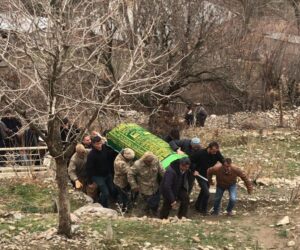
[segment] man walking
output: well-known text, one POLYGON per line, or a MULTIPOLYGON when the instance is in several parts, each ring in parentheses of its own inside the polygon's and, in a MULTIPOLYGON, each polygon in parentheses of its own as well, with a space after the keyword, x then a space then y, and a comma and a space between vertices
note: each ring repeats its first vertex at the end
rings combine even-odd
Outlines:
MULTIPOLYGON (((200 150, 201 150, 201 142, 200 138, 196 137, 193 137, 195 138, 189 139, 173 140, 169 142, 170 147, 176 152, 179 154, 184 154, 184 153, 188 155, 191 160, 193 154, 200 150)), ((191 169, 189 169, 187 174, 188 176, 189 188, 189 192, 190 194, 192 190, 194 185, 195 179, 191 171, 191 169)))
POLYGON ((88 152, 82 144, 77 144, 76 147, 76 151, 71 158, 68 168, 68 173, 70 178, 76 189, 81 189, 85 192, 86 185, 87 181, 87 175, 86 166, 87 156, 88 152))
POLYGON ((216 186, 217 186, 213 210, 212 215, 218 215, 220 211, 220 204, 225 190, 228 190, 229 194, 229 202, 226 211, 227 211, 227 215, 232 216, 232 211, 235 205, 237 198, 237 177, 240 177, 244 182, 247 188, 248 194, 251 194, 253 188, 251 183, 242 170, 237 167, 232 165, 232 161, 230 158, 226 158, 223 165, 219 164, 209 169, 208 170, 208 180, 212 185, 212 176, 216 174, 216 186))
POLYGON ((92 149, 87 158, 87 170, 88 184, 96 183, 97 186, 100 191, 99 200, 100 204, 104 207, 108 207, 109 196, 113 194, 114 190, 113 185, 112 172, 111 163, 114 159, 114 153, 109 147, 105 145, 100 136, 96 136, 92 138, 92 149))
POLYGON ((156 215, 159 205, 160 198, 159 189, 159 184, 164 174, 164 170, 161 165, 158 158, 151 152, 146 152, 140 159, 136 161, 128 173, 128 180, 130 184, 131 188, 133 192, 139 192, 144 203, 145 204, 144 209, 147 214, 156 215))
POLYGON ((195 205, 196 210, 202 214, 207 216, 207 209, 209 197, 209 184, 207 180, 207 170, 218 162, 223 163, 224 159, 219 149, 219 144, 216 142, 211 142, 207 148, 200 150, 196 152, 192 155, 191 159, 194 175, 196 178, 201 189, 196 202, 195 205))
POLYGON ((116 187, 118 194, 118 202, 122 208, 123 212, 124 210, 125 212, 128 207, 129 203, 129 198, 128 193, 130 190, 130 186, 128 180, 127 175, 130 169, 134 162, 133 160, 135 156, 135 154, 133 150, 129 148, 125 148, 119 153, 114 162, 114 181, 113 181, 116 187))
POLYGON ((161 193, 163 197, 163 204, 162 208, 160 212, 160 218, 165 219, 167 218, 171 209, 176 207, 177 203, 180 202, 178 214, 178 218, 186 217, 187 216, 189 201, 189 196, 188 189, 189 191, 188 182, 188 178, 187 174, 190 166, 190 158, 183 158, 173 162, 169 167, 166 172, 163 178, 160 189, 161 193))

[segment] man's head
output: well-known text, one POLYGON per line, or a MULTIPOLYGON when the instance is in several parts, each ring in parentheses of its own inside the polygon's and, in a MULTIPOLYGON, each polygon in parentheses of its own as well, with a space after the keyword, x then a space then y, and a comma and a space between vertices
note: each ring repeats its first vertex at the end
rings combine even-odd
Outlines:
POLYGON ((92 139, 92 144, 93 148, 95 148, 97 150, 101 151, 103 143, 100 136, 94 136, 92 139))
POLYGON ((135 153, 132 149, 128 148, 124 148, 121 152, 122 156, 127 160, 133 160, 135 156, 135 153))
POLYGON ((90 135, 86 134, 87 135, 84 135, 82 140, 82 144, 86 146, 90 146, 91 144, 91 139, 90 135))
POLYGON ((146 165, 150 165, 154 163, 156 161, 157 157, 151 152, 145 152, 141 159, 145 164, 146 165))
POLYGON ((77 144, 75 149, 77 154, 80 158, 84 158, 84 157, 86 153, 85 147, 81 144, 77 144))
POLYGON ((183 158, 182 157, 179 161, 179 167, 182 172, 186 172, 189 168, 191 163, 190 159, 187 157, 183 158))
POLYGON ((232 162, 231 158, 226 158, 224 161, 224 167, 227 169, 231 167, 232 162))
POLYGON ((197 150, 201 148, 201 142, 199 138, 197 137, 195 137, 191 139, 191 143, 190 143, 193 150, 197 150))
POLYGON ((218 153, 220 146, 219 148, 219 144, 217 142, 213 141, 214 142, 209 143, 208 148, 208 153, 211 154, 217 154, 217 151, 218 153))
POLYGON ((100 133, 94 130, 91 132, 91 137, 96 137, 96 136, 100 137, 100 133))

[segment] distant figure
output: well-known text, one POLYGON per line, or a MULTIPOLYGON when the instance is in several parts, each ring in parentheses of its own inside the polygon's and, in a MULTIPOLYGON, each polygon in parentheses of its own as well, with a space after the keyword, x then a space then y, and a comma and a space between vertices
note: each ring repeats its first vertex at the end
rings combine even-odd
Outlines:
POLYGON ((20 143, 17 134, 22 125, 19 119, 13 116, 10 110, 7 110, 5 113, 5 118, 4 116, 1 120, 6 126, 8 130, 7 130, 9 137, 7 137, 6 142, 6 147, 16 147, 20 145, 20 143))
MULTIPOLYGON (((21 136, 22 146, 25 147, 37 147, 39 144, 39 137, 37 132, 33 129, 31 128, 27 128, 21 136)), ((37 150, 24 150, 23 153, 24 163, 26 163, 28 165, 33 164, 37 165, 41 164, 41 159, 40 152, 37 150)))
POLYGON ((192 126, 194 123, 194 114, 193 110, 192 105, 188 105, 187 108, 185 115, 185 119, 186 123, 188 126, 192 126))
POLYGON ((65 142, 65 143, 74 141, 77 135, 78 134, 80 133, 80 129, 78 127, 75 123, 71 124, 71 123, 67 117, 66 117, 62 119, 62 124, 60 128, 61 138, 62 141, 65 142))
POLYGON ((251 183, 243 171, 236 166, 232 165, 232 160, 229 158, 225 158, 223 165, 219 164, 209 169, 208 170, 208 180, 210 184, 213 184, 212 180, 212 176, 216 174, 216 186, 217 186, 214 204, 214 207, 212 213, 214 215, 218 215, 220 211, 220 204, 225 190, 228 190, 229 194, 229 202, 226 210, 228 216, 233 216, 232 211, 235 205, 237 198, 237 177, 240 177, 244 182, 247 188, 248 194, 251 194, 253 188, 251 183))
POLYGON ((165 219, 167 218, 171 209, 176 207, 177 204, 180 203, 178 214, 178 218, 180 219, 187 216, 188 209, 189 203, 189 196, 188 189, 189 191, 188 175, 188 171, 191 163, 189 158, 186 157, 176 161, 172 162, 170 166, 167 170, 163 178, 160 189, 161 193, 163 197, 163 205, 160 212, 160 218, 165 219))
POLYGON ((196 126, 204 127, 205 122, 207 117, 207 113, 203 106, 202 105, 197 109, 196 116, 196 126))
MULTIPOLYGON (((6 145, 8 134, 10 131, 2 121, 0 121, 0 148, 5 148, 6 146, 6 145)), ((0 166, 4 166, 6 161, 7 160, 5 156, 3 156, 7 153, 4 151, 0 151, 0 166)))
POLYGON ((136 161, 128 173, 128 180, 130 184, 131 188, 133 192, 137 192, 141 195, 142 201, 144 205, 143 210, 148 214, 156 216, 158 209, 160 200, 159 187, 160 182, 165 172, 161 165, 160 161, 154 154, 150 152, 146 152, 140 159, 136 161))
POLYGON ((164 140, 169 143, 174 140, 180 140, 180 132, 178 128, 173 128, 170 132, 165 138, 164 140))
POLYGON ((26 147, 33 147, 38 146, 39 141, 38 138, 39 137, 37 133, 34 129, 30 128, 29 128, 25 130, 23 136, 23 145, 26 147))

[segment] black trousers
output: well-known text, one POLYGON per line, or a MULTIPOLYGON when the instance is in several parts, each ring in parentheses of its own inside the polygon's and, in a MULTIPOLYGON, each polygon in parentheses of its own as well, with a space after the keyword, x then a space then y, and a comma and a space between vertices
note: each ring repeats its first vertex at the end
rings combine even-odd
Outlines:
POLYGON ((195 206, 196 210, 197 210, 202 213, 207 213, 208 202, 210 193, 209 192, 209 186, 208 182, 199 178, 197 178, 198 183, 201 189, 201 190, 196 201, 195 206))
MULTIPOLYGON (((187 191, 182 189, 177 197, 180 202, 180 205, 178 213, 178 218, 186 217, 187 215, 189 204, 189 196, 187 191)), ((160 218, 163 219, 167 219, 172 208, 170 202, 164 198, 163 201, 163 205, 160 212, 160 218)))

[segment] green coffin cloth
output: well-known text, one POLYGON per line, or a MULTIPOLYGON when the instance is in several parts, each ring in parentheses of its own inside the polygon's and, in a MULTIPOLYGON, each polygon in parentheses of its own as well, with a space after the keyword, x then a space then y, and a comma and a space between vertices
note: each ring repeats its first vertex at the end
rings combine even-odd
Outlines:
POLYGON ((131 148, 135 153, 137 158, 140 158, 145 152, 150 151, 158 157, 161 162, 163 167, 166 168, 174 161, 181 158, 187 157, 187 155, 180 155, 174 152, 171 148, 168 143, 136 124, 130 124, 121 124, 115 128, 110 131, 107 135, 108 145, 118 152, 125 148, 131 148))

